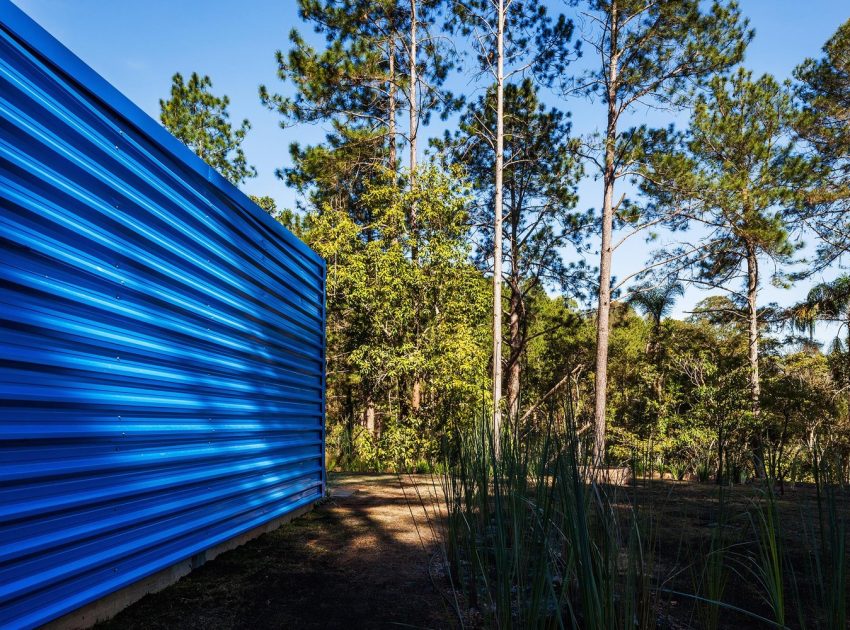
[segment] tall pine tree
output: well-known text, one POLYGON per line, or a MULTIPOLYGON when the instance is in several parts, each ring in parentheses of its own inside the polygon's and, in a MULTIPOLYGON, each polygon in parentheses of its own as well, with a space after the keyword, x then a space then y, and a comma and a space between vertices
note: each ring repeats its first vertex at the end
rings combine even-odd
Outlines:
MULTIPOLYGON (((315 48, 295 29, 290 36, 291 49, 287 53, 277 52, 278 77, 296 88, 292 97, 273 93, 261 86, 260 101, 281 115, 281 125, 319 123, 331 126, 325 143, 304 148, 296 142, 290 148, 293 165, 277 173, 307 196, 309 205, 320 212, 328 208, 346 211, 355 223, 366 228, 359 234, 366 240, 382 240, 381 225, 373 220, 373 208, 365 193, 379 183, 400 187, 406 178, 411 193, 405 219, 414 234, 419 228, 415 189, 419 131, 433 113, 446 114, 459 105, 443 87, 454 58, 445 41, 432 32, 440 20, 443 3, 437 0, 300 0, 299 14, 325 38, 324 48, 315 48), (402 172, 397 150, 402 140, 406 140, 409 158, 408 168, 402 172), (400 124, 400 113, 407 109, 408 125, 400 124)), ((405 412, 416 413, 421 404, 422 384, 417 362, 411 359, 405 412)), ((405 339, 399 342, 414 358, 422 352, 421 333, 429 327, 416 312, 405 339)), ((374 394, 364 379, 365 423, 374 427, 374 394)), ((419 251, 414 245, 410 255, 416 264, 419 251)))
POLYGON ((623 132, 621 118, 639 107, 655 106, 674 107, 681 104, 689 88, 702 82, 740 60, 750 34, 735 2, 718 0, 707 6, 699 0, 670 0, 662 2, 647 2, 643 0, 585 0, 587 29, 583 39, 597 55, 596 67, 581 77, 574 79, 553 73, 549 78, 560 83, 565 90, 598 97, 605 108, 606 123, 596 148, 589 156, 602 177, 602 208, 599 224, 600 258, 597 314, 596 389, 594 412, 594 456, 597 461, 604 459, 605 447, 608 353, 610 325, 612 258, 615 247, 614 230, 626 213, 627 198, 616 199, 616 187, 619 179, 633 175, 641 158, 641 134, 623 132))
POLYGON ((821 164, 821 176, 809 198, 803 217, 807 225, 819 238, 819 264, 812 267, 812 272, 822 268, 850 252, 850 161, 850 19, 837 30, 824 47, 824 56, 820 59, 807 59, 794 72, 797 82, 797 95, 803 103, 803 115, 798 118, 796 128, 800 136, 811 148, 821 164))
POLYGON ((292 97, 274 93, 265 86, 260 87, 260 102, 280 114, 282 127, 299 124, 323 124, 331 126, 325 142, 314 146, 290 145, 293 166, 278 170, 278 175, 310 198, 311 205, 319 207, 326 202, 345 208, 359 221, 369 222, 368 211, 360 201, 365 182, 375 178, 392 177, 400 167, 397 150, 400 142, 406 140, 410 148, 410 167, 415 168, 416 139, 419 126, 428 122, 433 112, 448 114, 458 103, 443 86, 452 65, 452 55, 443 40, 430 34, 427 20, 438 20, 442 5, 434 0, 407 2, 399 0, 299 0, 299 14, 326 42, 323 48, 315 48, 296 28, 290 32, 290 51, 276 53, 278 79, 295 88, 292 97), (405 108, 410 114, 407 128, 398 122, 405 108))
MULTIPOLYGON (((533 80, 525 80, 505 86, 504 109, 503 236, 506 267, 502 280, 508 290, 508 354, 506 366, 506 408, 511 419, 518 419, 523 365, 530 336, 530 324, 534 295, 544 287, 557 288, 574 294, 584 280, 582 264, 565 264, 562 255, 563 248, 580 246, 588 217, 576 214, 576 184, 582 172, 570 131, 569 117, 557 109, 547 109, 540 101, 533 80)), ((461 119, 459 132, 437 144, 453 161, 464 166, 477 193, 472 218, 482 238, 475 256, 480 269, 486 269, 493 249, 495 184, 493 176, 494 147, 488 140, 488 131, 496 126, 495 88, 491 87, 484 96, 468 106, 461 119)))
MULTIPOLYGON (((698 285, 724 288, 738 296, 745 305, 747 323, 750 409, 756 428, 761 414, 761 382, 759 370, 759 341, 764 322, 760 321, 758 297, 763 280, 762 261, 770 261, 774 270, 773 282, 785 282, 781 269, 792 262, 794 253, 802 244, 792 238, 797 224, 796 216, 813 171, 809 162, 796 152, 795 142, 788 136, 797 114, 789 93, 768 74, 754 80, 750 72, 740 69, 730 77, 718 76, 711 80, 708 92, 697 98, 688 133, 686 154, 659 156, 645 179, 645 190, 661 204, 677 209, 671 225, 675 229, 700 228, 699 247, 686 247, 690 255, 682 259, 691 273, 688 279, 698 285), (737 280, 743 284, 743 293, 732 288, 737 280)), ((763 461, 757 438, 753 445, 759 468, 763 461)))
POLYGON ((490 117, 491 126, 478 126, 479 135, 493 146, 492 279, 492 419, 496 455, 499 454, 502 429, 502 386, 503 374, 502 291, 505 146, 505 87, 512 77, 530 72, 540 75, 562 72, 569 58, 569 44, 573 29, 572 22, 561 16, 555 21, 549 16, 546 6, 538 0, 515 2, 511 0, 470 0, 452 4, 452 18, 449 23, 450 30, 470 38, 480 74, 492 81, 494 116, 490 117))
POLYGON ((211 93, 212 83, 210 78, 193 72, 187 82, 179 72, 173 76, 170 98, 160 100, 160 119, 164 127, 233 184, 237 185, 256 175, 256 169, 248 164, 242 148, 242 143, 250 127, 249 121, 244 119, 236 129, 231 123, 228 108, 230 102, 227 96, 218 97, 211 93))

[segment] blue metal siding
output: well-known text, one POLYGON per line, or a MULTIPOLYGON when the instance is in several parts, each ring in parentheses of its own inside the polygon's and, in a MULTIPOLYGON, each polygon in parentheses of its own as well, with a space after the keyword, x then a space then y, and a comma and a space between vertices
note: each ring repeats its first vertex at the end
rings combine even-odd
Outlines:
POLYGON ((0 627, 34 627, 320 498, 324 493, 324 262, 7 1, 0 0, 0 397, 0 627))

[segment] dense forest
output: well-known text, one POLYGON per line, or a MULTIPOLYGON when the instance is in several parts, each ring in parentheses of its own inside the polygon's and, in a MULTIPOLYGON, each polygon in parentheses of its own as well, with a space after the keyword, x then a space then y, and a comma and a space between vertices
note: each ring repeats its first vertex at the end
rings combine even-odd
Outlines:
MULTIPOLYGON (((253 199, 327 260, 327 438, 329 466, 366 470, 432 470, 485 418, 497 432, 530 441, 568 423, 598 461, 678 478, 812 480, 813 452, 834 462, 843 480, 850 478, 850 279, 841 272, 850 240, 850 23, 838 26, 818 59, 802 59, 791 77, 757 76, 744 65, 753 30, 736 2, 589 0, 555 5, 534 0, 299 0, 300 18, 314 33, 295 31, 276 58, 277 74, 257 95, 285 127, 318 124, 328 132, 322 144, 289 146, 290 161, 276 174, 299 193, 299 208, 278 208, 269 196, 253 199), (592 134, 574 134, 569 108, 580 99, 598 109, 605 125, 592 134), (645 240, 643 260, 630 260, 630 273, 616 278, 611 262, 631 240, 645 240), (760 296, 766 284, 794 288, 803 299, 790 307, 767 303, 760 296), (706 291, 697 308, 674 319, 676 301, 692 286, 706 291), (823 345, 812 334, 826 323, 834 340, 823 345), (581 180, 592 180, 593 199, 578 196, 581 180)), ((228 98, 216 95, 209 76, 176 76, 161 109, 162 124, 237 186, 256 174, 241 146, 251 124, 230 121, 228 98)))

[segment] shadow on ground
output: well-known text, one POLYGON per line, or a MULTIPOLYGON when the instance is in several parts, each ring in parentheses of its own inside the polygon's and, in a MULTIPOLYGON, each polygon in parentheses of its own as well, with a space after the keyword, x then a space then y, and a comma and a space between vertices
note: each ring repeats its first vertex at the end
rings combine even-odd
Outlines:
POLYGON ((453 626, 451 612, 429 578, 428 569, 434 546, 419 497, 427 493, 427 484, 420 480, 418 495, 412 481, 391 475, 339 475, 330 484, 338 493, 312 512, 219 557, 159 593, 150 594, 98 629, 143 629, 384 628, 412 627, 441 628, 453 626))

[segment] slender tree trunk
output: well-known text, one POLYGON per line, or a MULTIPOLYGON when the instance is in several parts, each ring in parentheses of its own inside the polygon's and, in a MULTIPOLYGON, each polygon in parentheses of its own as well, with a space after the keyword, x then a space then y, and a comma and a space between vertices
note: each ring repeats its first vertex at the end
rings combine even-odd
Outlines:
MULTIPOLYGON (((411 15, 409 59, 410 72, 409 81, 409 131, 410 165, 411 188, 415 182, 415 172, 417 164, 417 151, 418 113, 417 86, 418 82, 417 69, 417 21, 418 17, 417 8, 417 0, 410 0, 411 15)), ((416 224, 415 208, 411 208, 411 223, 416 224)))
POLYGON ((751 409, 756 432, 753 442, 753 447, 755 470, 758 475, 762 475, 765 471, 764 466, 763 447, 760 432, 759 420, 761 415, 760 398, 759 351, 759 337, 757 303, 757 296, 759 284, 759 274, 756 247, 747 243, 747 303, 748 325, 748 354, 750 395, 751 409))
POLYGON ((389 65, 389 83, 388 87, 389 97, 388 111, 389 161, 389 168, 394 174, 397 170, 397 151, 396 138, 397 134, 396 125, 396 92, 397 88, 396 84, 395 67, 395 39, 392 35, 389 42, 389 57, 388 61, 389 65))
POLYGON ((367 398, 363 416, 364 420, 364 424, 367 430, 372 437, 378 437, 377 429, 375 421, 375 404, 370 394, 367 398))
POLYGON ((724 437, 723 432, 723 418, 721 418, 718 427, 718 436, 717 451, 718 459, 716 481, 717 486, 723 485, 723 449, 724 445, 723 441, 724 437))
POLYGON ((850 316, 847 316, 844 323, 847 328, 847 335, 845 351, 848 353, 848 358, 850 358, 850 316))
POLYGON ((615 148, 618 121, 616 84, 618 79, 617 33, 618 19, 616 3, 612 3, 611 12, 610 55, 608 73, 607 103, 608 107, 603 178, 604 188, 601 232, 599 290, 597 312, 596 381, 594 416, 594 437, 593 456, 595 464, 600 465, 604 462, 605 454, 607 386, 607 378, 611 293, 612 234, 613 230, 613 200, 615 181, 615 148))
POLYGON ((758 263, 755 248, 748 245, 747 252, 747 289, 748 323, 748 348, 749 376, 751 407, 754 417, 758 417, 760 413, 760 384, 758 359, 759 355, 759 338, 757 304, 757 296, 759 280, 758 273, 758 263))
POLYGON ((522 195, 518 200, 513 189, 509 186, 510 193, 508 201, 509 244, 510 252, 510 267, 509 330, 509 353, 507 383, 507 404, 508 418, 515 430, 519 428, 516 425, 520 417, 519 413, 522 365, 522 355, 524 347, 523 331, 524 325, 520 271, 522 263, 520 259, 518 236, 520 227, 519 223, 521 211, 522 195))
POLYGON ((498 458, 501 451, 501 442, 502 354, 502 236, 503 172, 504 142, 504 52, 505 7, 504 0, 498 0, 497 11, 497 43, 496 76, 497 109, 496 114, 496 141, 494 203, 494 257, 493 280, 493 361, 492 386, 493 408, 493 425, 495 453, 498 458))
MULTIPOLYGON (((418 79, 417 72, 417 0, 410 0, 411 17, 410 38, 410 53, 409 114, 410 182, 411 190, 415 189, 416 183, 418 118, 419 114, 417 92, 418 79)), ((418 413, 421 406, 421 393, 422 389, 421 376, 415 372, 413 379, 411 395, 411 409, 414 414, 418 413)), ((411 254, 413 265, 418 265, 418 252, 415 233, 417 228, 417 210, 415 201, 411 204, 410 213, 410 227, 414 243, 411 254)), ((418 311, 416 311, 414 325, 416 338, 415 343, 417 348, 419 347, 420 325, 418 311)))
POLYGON ((353 460, 353 454, 354 434, 356 418, 356 413, 353 394, 353 389, 350 380, 346 379, 345 386, 345 404, 344 402, 345 433, 346 441, 344 442, 343 451, 344 463, 351 464, 353 460))
POLYGON ((509 308, 509 338, 510 354, 507 381, 507 407, 509 422, 518 422, 519 416, 520 390, 521 386, 522 358, 523 345, 521 319, 521 292, 515 283, 517 278, 512 278, 509 308))

